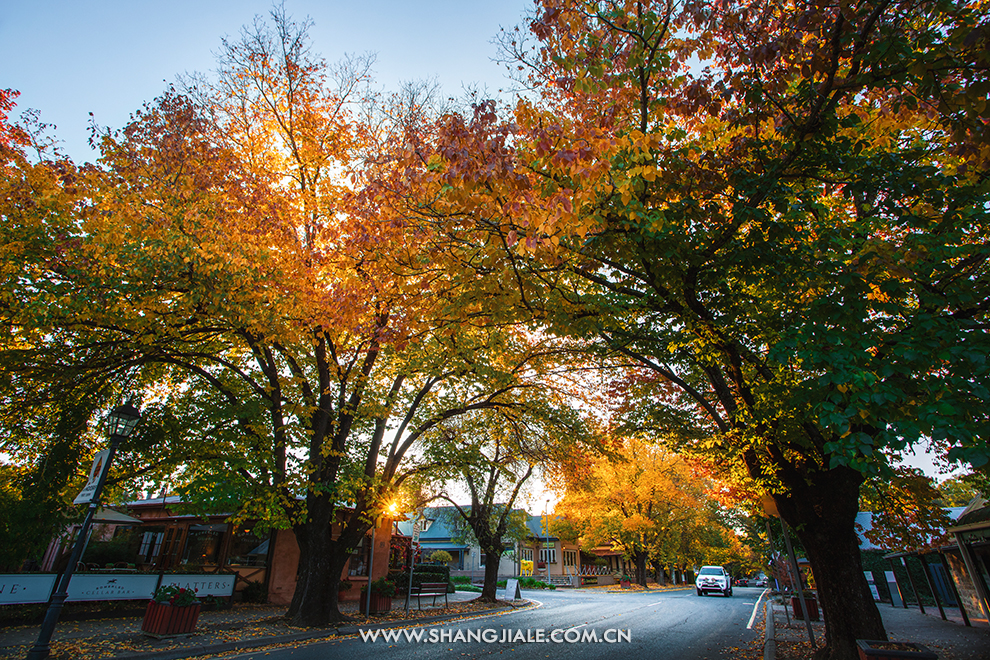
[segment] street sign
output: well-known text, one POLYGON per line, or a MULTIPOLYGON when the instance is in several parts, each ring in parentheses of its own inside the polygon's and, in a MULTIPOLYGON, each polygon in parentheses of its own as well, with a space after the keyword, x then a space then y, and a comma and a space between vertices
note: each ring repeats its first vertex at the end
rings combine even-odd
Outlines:
POLYGON ((74 500, 72 504, 89 504, 92 500, 95 492, 100 480, 101 475, 107 468, 107 460, 109 456, 109 448, 96 454, 93 461, 87 483, 74 500))
POLYGON ((422 530, 424 519, 418 517, 414 522, 413 526, 412 537, 412 544, 418 544, 422 530))

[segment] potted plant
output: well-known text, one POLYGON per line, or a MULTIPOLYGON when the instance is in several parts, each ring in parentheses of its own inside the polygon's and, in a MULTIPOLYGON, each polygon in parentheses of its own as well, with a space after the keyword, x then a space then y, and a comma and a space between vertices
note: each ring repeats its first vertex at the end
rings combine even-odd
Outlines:
POLYGON ((631 580, 629 576, 625 574, 622 574, 620 580, 621 588, 631 588, 631 580))
POLYGON ((937 654, 921 644, 909 642, 893 642, 873 640, 856 640, 860 660, 903 660, 907 659, 918 660, 937 660, 937 654))
POLYGON ((397 591, 394 583, 385 578, 380 578, 372 582, 371 586, 370 611, 368 611, 369 605, 369 600, 367 596, 367 585, 363 586, 361 590, 360 609, 361 613, 374 615, 384 613, 391 610, 391 600, 397 591))
POLYGON ((201 608, 201 602, 196 596, 195 590, 171 584, 158 587, 147 606, 141 628, 144 633, 155 636, 161 636, 187 634, 195 630, 201 608))

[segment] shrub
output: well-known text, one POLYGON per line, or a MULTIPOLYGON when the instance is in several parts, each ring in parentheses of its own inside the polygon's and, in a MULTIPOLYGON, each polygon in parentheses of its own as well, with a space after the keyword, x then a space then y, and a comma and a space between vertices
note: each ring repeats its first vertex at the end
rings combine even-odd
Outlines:
POLYGON ((136 554, 130 549, 128 536, 122 535, 112 540, 106 541, 91 541, 84 554, 83 563, 94 563, 103 566, 109 564, 111 568, 115 563, 126 563, 133 562, 136 554))
POLYGON ((434 562, 432 563, 446 564, 453 561, 453 556, 448 552, 444 550, 435 550, 429 557, 429 561, 434 562))
POLYGON ((530 589, 546 589, 555 590, 556 586, 531 577, 523 577, 518 579, 520 587, 530 589))
MULTIPOLYGON (((395 595, 396 591, 396 586, 394 582, 392 582, 385 578, 379 578, 371 583, 372 592, 384 596, 390 597, 395 595)), ((362 594, 367 594, 367 584, 364 584, 361 589, 362 594)))
POLYGON ((245 587, 241 592, 241 595, 244 602, 251 603, 266 603, 268 599, 268 592, 264 583, 260 582, 252 582, 245 587))

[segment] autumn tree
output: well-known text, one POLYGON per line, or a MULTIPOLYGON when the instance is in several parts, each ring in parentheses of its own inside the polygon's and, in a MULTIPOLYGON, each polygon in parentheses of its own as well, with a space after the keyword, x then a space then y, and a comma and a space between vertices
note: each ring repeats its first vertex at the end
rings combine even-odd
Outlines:
POLYGON ((587 469, 569 483, 564 497, 555 510, 580 534, 582 545, 592 547, 607 545, 620 551, 636 565, 636 581, 646 587, 647 565, 651 557, 659 563, 676 563, 677 546, 682 537, 687 537, 705 508, 703 488, 683 459, 643 440, 629 438, 615 458, 601 457, 591 460, 587 469))
MULTIPOLYGON (((22 322, 26 318, 37 321, 49 315, 47 292, 67 285, 77 241, 76 211, 82 198, 81 174, 72 162, 53 149, 54 139, 36 111, 27 111, 15 123, 9 118, 17 92, 0 90, 0 242, 4 247, 0 268, 0 278, 9 285, 0 289, 0 321, 4 328, 0 341, 0 450, 3 454, 0 505, 0 545, 4 550, 0 562, 10 570, 18 570, 24 560, 39 561, 46 545, 78 512, 70 503, 86 481, 90 457, 106 442, 98 423, 112 406, 132 395, 138 374, 104 369, 101 378, 87 379, 69 358, 73 353, 73 337, 62 328, 22 322), (35 260, 38 254, 45 254, 43 264, 35 260)), ((141 454, 140 432, 120 448, 123 455, 141 454)), ((114 471, 106 487, 112 495, 119 480, 135 474, 126 469, 114 471)), ((87 338, 98 342, 98 332, 87 338)), ((103 358, 112 350, 105 346, 103 358)))
POLYGON ((586 424, 572 407, 567 392, 549 386, 520 392, 514 407, 481 412, 459 418, 436 428, 424 454, 429 479, 453 507, 459 521, 466 526, 486 557, 483 591, 478 600, 495 602, 499 565, 507 543, 529 533, 524 516, 517 507, 530 478, 535 474, 545 477, 551 474, 576 450, 594 451, 595 444, 586 424), (470 497, 470 503, 460 504, 453 490, 465 488, 470 497))
POLYGON ((815 572, 829 633, 822 658, 853 658, 856 638, 883 638, 882 622, 861 575, 854 523, 863 477, 887 470, 887 455, 928 438, 953 460, 986 463, 987 242, 987 33, 981 8, 950 3, 826 5, 543 0, 526 26, 504 35, 506 57, 532 91, 514 110, 512 121, 451 119, 447 149, 438 149, 433 171, 451 186, 446 202, 469 213, 463 231, 487 230, 509 248, 515 274, 523 263, 547 295, 528 301, 566 332, 600 339, 601 346, 654 372, 635 413, 641 426, 680 435, 679 448, 710 460, 739 461, 800 537, 815 572))
POLYGON ((989 491, 990 479, 987 475, 987 468, 982 471, 973 471, 969 473, 947 479, 938 484, 938 489, 941 495, 943 505, 948 507, 967 506, 975 497, 980 496, 989 491))
POLYGON ((946 532, 953 522, 946 512, 943 496, 932 480, 918 469, 905 466, 895 466, 893 474, 865 480, 861 490, 860 509, 871 513, 871 528, 864 531, 864 536, 876 546, 890 551, 911 552, 939 547, 950 541, 946 532))
POLYGON ((328 66, 308 51, 305 30, 277 11, 271 30, 262 21, 225 46, 219 78, 186 96, 172 89, 137 113, 123 130, 97 132, 101 161, 73 177, 54 178, 48 200, 70 196, 55 215, 33 202, 5 207, 5 216, 16 229, 6 235, 3 290, 10 295, 5 318, 19 335, 35 340, 21 362, 36 373, 71 370, 87 382, 110 381, 138 372, 164 441, 155 447, 170 485, 216 505, 238 502, 238 514, 293 530, 300 547, 300 575, 289 613, 297 625, 321 625, 340 618, 337 584, 346 561, 416 466, 404 462, 410 451, 440 422, 475 411, 515 407, 514 392, 537 387, 546 353, 542 341, 470 313, 478 309, 443 268, 450 244, 406 210, 407 200, 391 203, 370 182, 388 172, 388 157, 368 163, 362 150, 373 137, 377 149, 404 147, 382 139, 406 137, 414 122, 370 135, 349 102, 366 69, 349 69, 331 86, 328 66))

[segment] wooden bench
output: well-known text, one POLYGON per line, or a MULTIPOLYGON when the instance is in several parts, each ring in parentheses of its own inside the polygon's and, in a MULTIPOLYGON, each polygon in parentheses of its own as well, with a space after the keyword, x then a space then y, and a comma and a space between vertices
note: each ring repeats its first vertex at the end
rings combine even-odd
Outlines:
POLYGON ((443 582, 437 583, 422 583, 419 585, 413 585, 411 593, 411 596, 416 597, 419 605, 419 609, 422 609, 421 597, 426 596, 432 596, 434 607, 436 604, 436 599, 439 595, 443 595, 445 599, 445 607, 449 606, 447 595, 448 587, 447 583, 443 582))

